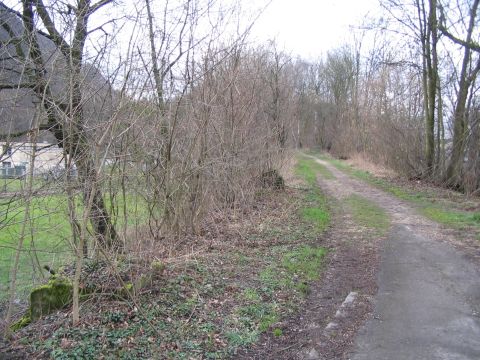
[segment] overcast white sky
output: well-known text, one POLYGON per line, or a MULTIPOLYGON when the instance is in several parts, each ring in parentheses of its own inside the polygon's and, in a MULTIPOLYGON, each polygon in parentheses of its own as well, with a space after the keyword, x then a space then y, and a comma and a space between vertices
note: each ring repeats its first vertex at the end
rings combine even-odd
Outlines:
POLYGON ((368 13, 373 14, 378 12, 379 7, 378 0, 273 0, 270 5, 254 26, 252 35, 259 40, 263 41, 275 38, 280 47, 293 55, 300 55, 305 58, 312 59, 318 58, 328 50, 339 46, 347 40, 351 32, 349 25, 359 25, 368 13))
MULTIPOLYGON (((264 43, 268 40, 275 39, 280 49, 294 56, 298 55, 307 60, 314 60, 325 54, 328 50, 340 46, 351 39, 351 25, 360 25, 367 15, 377 15, 380 9, 379 0, 272 0, 270 4, 254 25, 249 39, 264 43)), ((242 8, 249 9, 254 13, 271 0, 241 0, 242 8)), ((19 0, 2 0, 6 4, 19 10, 19 0)), ((123 0, 119 2, 127 7, 136 3, 143 4, 141 0, 123 0)), ((128 25, 124 31, 126 40, 129 38, 128 29, 132 28, 128 25)), ((221 3, 231 0, 217 0, 221 3)), ((105 21, 105 13, 101 19, 105 21)), ((164 11, 161 5, 158 9, 164 11)), ((111 16, 110 10, 106 16, 111 16)), ((44 0, 48 3, 52 0, 44 0)), ((160 0, 159 5, 164 3, 160 0)))

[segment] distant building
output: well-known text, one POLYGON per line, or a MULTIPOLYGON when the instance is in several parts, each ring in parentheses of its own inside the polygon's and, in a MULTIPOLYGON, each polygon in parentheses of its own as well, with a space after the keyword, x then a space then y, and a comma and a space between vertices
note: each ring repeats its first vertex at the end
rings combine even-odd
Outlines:
POLYGON ((57 173, 63 172, 64 164, 63 151, 55 144, 46 143, 14 142, 7 143, 5 142, 0 142, 0 178, 24 178, 29 171, 32 161, 32 155, 35 148, 34 167, 33 172, 35 176, 52 176, 56 177, 57 173))

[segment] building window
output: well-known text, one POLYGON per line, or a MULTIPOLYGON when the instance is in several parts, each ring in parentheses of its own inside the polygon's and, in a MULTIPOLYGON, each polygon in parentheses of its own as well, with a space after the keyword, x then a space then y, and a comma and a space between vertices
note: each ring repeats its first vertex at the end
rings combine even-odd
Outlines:
POLYGON ((11 166, 11 162, 5 161, 2 162, 2 167, 5 168, 10 168, 11 166))

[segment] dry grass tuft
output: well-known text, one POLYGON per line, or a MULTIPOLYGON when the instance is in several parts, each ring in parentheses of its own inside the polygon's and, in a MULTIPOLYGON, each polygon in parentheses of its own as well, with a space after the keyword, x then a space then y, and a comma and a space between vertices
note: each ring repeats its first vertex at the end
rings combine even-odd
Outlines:
POLYGON ((348 164, 353 166, 364 171, 367 171, 375 176, 385 178, 394 178, 399 176, 394 170, 379 164, 376 164, 369 160, 367 154, 357 153, 350 157, 347 161, 348 164))

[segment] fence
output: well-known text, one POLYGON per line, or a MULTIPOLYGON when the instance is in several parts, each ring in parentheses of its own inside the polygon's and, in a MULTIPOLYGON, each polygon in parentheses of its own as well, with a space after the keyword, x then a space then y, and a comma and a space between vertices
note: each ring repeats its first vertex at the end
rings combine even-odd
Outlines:
POLYGON ((26 175, 26 166, 16 166, 14 167, 0 167, 0 179, 20 179, 25 177, 26 175))

